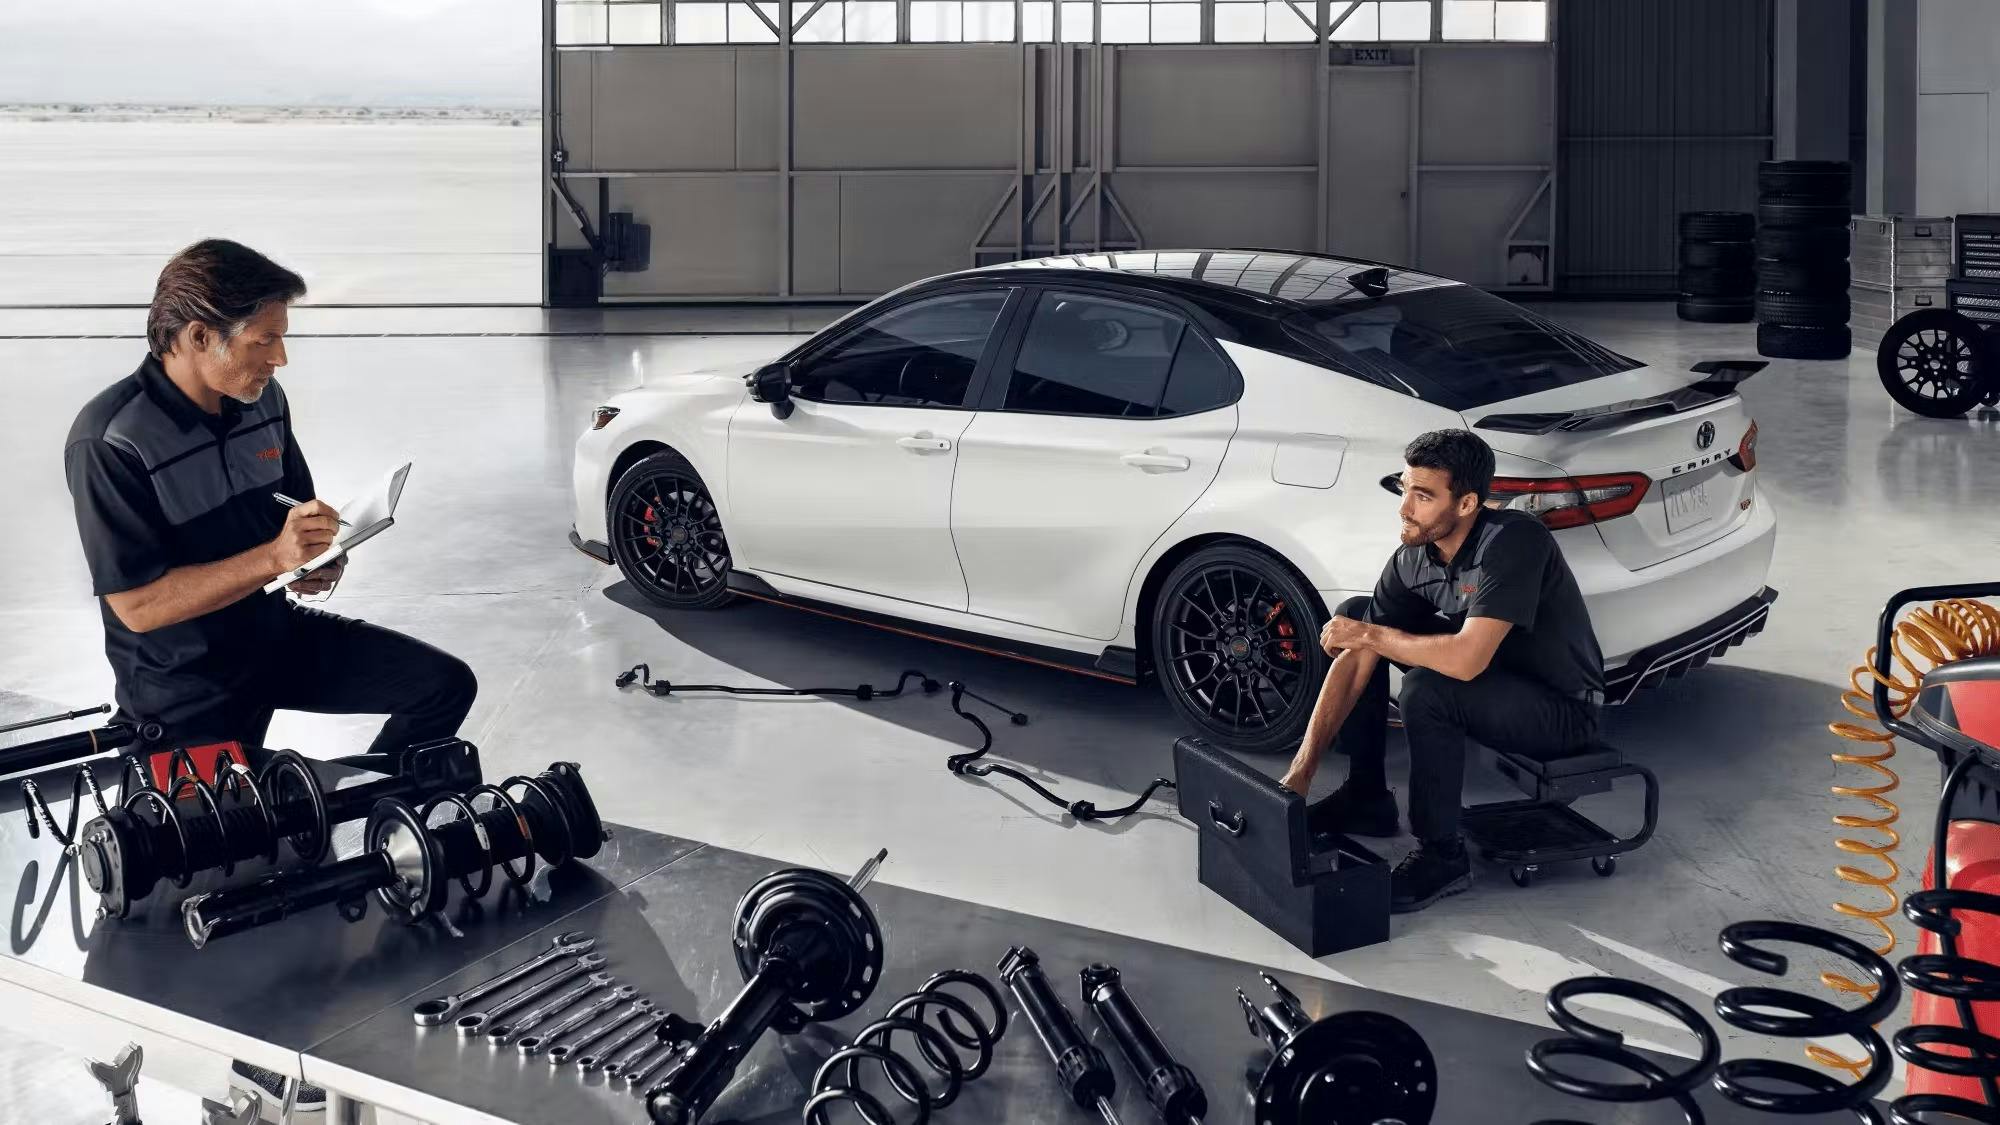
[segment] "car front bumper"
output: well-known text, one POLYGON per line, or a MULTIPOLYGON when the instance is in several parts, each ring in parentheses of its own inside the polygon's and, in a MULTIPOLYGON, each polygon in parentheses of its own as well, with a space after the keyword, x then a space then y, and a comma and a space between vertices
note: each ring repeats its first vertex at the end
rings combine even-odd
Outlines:
POLYGON ((1639 690, 1655 686, 1701 666, 1763 630, 1778 592, 1768 587, 1728 611, 1694 629, 1637 652, 1624 666, 1606 672, 1606 701, 1613 706, 1629 701, 1639 690))
POLYGON ((571 545, 594 560, 606 565, 613 565, 614 561, 609 548, 605 543, 583 539, 574 525, 567 534, 571 545))

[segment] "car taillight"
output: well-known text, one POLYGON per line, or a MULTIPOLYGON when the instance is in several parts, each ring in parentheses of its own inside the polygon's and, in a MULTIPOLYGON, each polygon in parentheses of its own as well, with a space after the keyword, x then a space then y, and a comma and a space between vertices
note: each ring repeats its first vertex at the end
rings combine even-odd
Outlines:
POLYGON ((1573 477, 1541 478, 1494 478, 1491 490, 1491 501, 1496 507, 1529 512, 1553 530, 1575 527, 1620 517, 1636 510, 1649 489, 1650 477, 1637 473, 1573 477))
POLYGON ((1758 435, 1758 426, 1753 420, 1740 443, 1737 452, 1729 459, 1731 464, 1740 470, 1747 472, 1755 469, 1757 464, 1756 446, 1758 435))

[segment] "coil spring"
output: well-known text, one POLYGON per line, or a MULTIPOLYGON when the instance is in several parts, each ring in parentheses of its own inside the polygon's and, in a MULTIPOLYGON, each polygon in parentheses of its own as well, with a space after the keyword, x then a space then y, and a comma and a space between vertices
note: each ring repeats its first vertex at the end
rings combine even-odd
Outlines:
MULTIPOLYGON (((1539 1082, 1564 1093, 1594 1101, 1632 1103, 1671 1100, 1680 1108, 1685 1125, 1705 1125, 1705 1117, 1691 1092, 1711 1077, 1720 1059, 1721 1044, 1711 1024, 1691 1006, 1655 987, 1614 977, 1586 977, 1561 982, 1548 993, 1547 1010, 1554 1023, 1570 1037, 1545 1040, 1532 1045, 1527 1054, 1528 1069, 1539 1082), (1675 1074, 1626 1047, 1621 1033, 1588 1022, 1569 1009, 1570 1002, 1585 995, 1606 995, 1628 999, 1672 1017, 1700 1042, 1698 1061, 1675 1074), (1637 1083, 1617 1083, 1580 1078, 1557 1069, 1552 1060, 1559 1056, 1582 1056, 1608 1063, 1640 1077, 1637 1083)), ((1544 1120, 1535 1125, 1562 1125, 1566 1123, 1544 1120)))
MULTIPOLYGON (((1873 747, 1872 752, 1855 751, 1830 755, 1835 763, 1866 768, 1882 780, 1876 785, 1834 785, 1833 794, 1869 803, 1877 815, 1846 813, 1832 818, 1836 827, 1878 834, 1876 839, 1845 837, 1836 840, 1836 847, 1847 855, 1870 857, 1884 868, 1874 872, 1850 864, 1837 867, 1834 874, 1844 882, 1871 889, 1885 900, 1875 906, 1836 901, 1832 909, 1843 917, 1859 920, 1880 932, 1881 942, 1873 951, 1884 958, 1893 953, 1899 939, 1886 920, 1896 912, 1900 901, 1894 887, 1903 872, 1893 854, 1902 841, 1894 826, 1900 818, 1900 808, 1887 795, 1899 788, 1900 778, 1886 763, 1896 755, 1895 736, 1880 726, 1871 689, 1878 681, 1886 690, 1891 717, 1903 718, 1915 704, 1924 674, 1940 664, 1978 656, 2000 654, 2000 608, 1971 599, 1951 599, 1915 611, 1895 626, 1890 653, 1902 676, 1882 676, 1873 669, 1878 653, 1871 646, 1863 663, 1852 670, 1849 689, 1840 696, 1843 709, 1860 721, 1835 722, 1828 728, 1840 738, 1873 747)), ((1848 1071, 1857 1081, 1871 1061, 1852 1059, 1816 1045, 1807 1047, 1807 1055, 1820 1065, 1848 1071)), ((1822 973, 1821 982, 1836 992, 1873 998, 1873 985, 1836 972, 1822 973)))
MULTIPOLYGON (((1911 955, 1898 964, 1898 978, 1909 989, 1967 1003, 2000 1000, 2000 966, 1955 953, 1955 942, 1961 927, 1953 912, 1961 909, 2000 917, 2000 896, 1956 889, 1931 889, 1915 891, 1904 900, 1904 913, 1915 925, 1940 935, 1948 952, 1911 955)), ((1909 1064, 1942 1074, 1987 1079, 2000 1077, 2000 1038, 1980 1032, 1976 1026, 1920 1025, 1903 1028, 1894 1035, 1894 1050, 1909 1064), (1933 1045, 1952 1049, 1953 1054, 1936 1050, 1933 1045)), ((2000 1125, 2000 1107, 1942 1094, 1914 1094, 1898 1099, 1892 1106, 1892 1120, 1898 1125, 1917 1125, 1925 1115, 1948 1114, 1958 1119, 2000 1125)))
MULTIPOLYGON (((78 768, 73 778, 69 814, 65 825, 59 825, 35 780, 23 780, 20 784, 30 838, 40 838, 44 823, 50 836, 58 842, 66 854, 75 855, 78 851, 75 838, 83 798, 87 790, 99 813, 107 812, 108 808, 93 765, 86 764, 78 768)), ((134 773, 136 766, 132 759, 126 757, 124 772, 120 780, 121 791, 125 790, 125 779, 134 773)), ((141 783, 145 784, 143 772, 138 771, 141 783)))
POLYGON ((813 1093, 803 1109, 803 1125, 827 1125, 827 1109, 837 1103, 848 1103, 868 1125, 895 1125, 883 1102, 859 1086, 859 1063, 874 1060, 897 1095, 916 1109, 912 1125, 924 1125, 933 1111, 945 1109, 956 1100, 964 1084, 985 1075, 993 1060, 993 1048, 1008 1028, 1007 1006, 996 988, 980 974, 954 969, 935 973, 922 987, 892 1003, 882 1018, 866 1026, 849 1045, 829 1056, 813 1076, 813 1093), (896 1051, 891 1042, 898 1032, 912 1035, 924 1064, 944 1082, 941 1090, 933 1094, 908 1055, 896 1051), (942 990, 953 985, 964 986, 981 994, 994 1014, 991 1022, 983 1021, 969 1002, 942 990), (927 1010, 937 1010, 936 1026, 926 1020, 927 1010), (961 1052, 971 1053, 969 1065, 961 1052))
MULTIPOLYGON (((426 835, 445 825, 431 825, 433 813, 444 806, 457 810, 459 816, 444 824, 466 821, 482 859, 477 868, 478 883, 473 882, 473 872, 458 873, 457 880, 468 899, 482 899, 491 890, 493 870, 497 866, 512 885, 525 889, 533 880, 539 848, 532 821, 508 789, 516 787, 541 799, 541 804, 549 810, 555 828, 561 833, 561 845, 553 849, 556 854, 567 856, 578 854, 581 842, 560 797, 538 778, 515 774, 498 785, 481 785, 463 794, 444 793, 432 798, 416 811, 416 818, 426 835), (524 845, 520 869, 516 871, 515 860, 495 861, 496 853, 491 836, 480 817, 497 809, 506 809, 524 845), (483 796, 492 802, 483 812, 474 803, 483 796)), ((552 765, 551 772, 574 771, 567 762, 552 765)), ((359 918, 360 911, 342 908, 351 921, 359 918)))

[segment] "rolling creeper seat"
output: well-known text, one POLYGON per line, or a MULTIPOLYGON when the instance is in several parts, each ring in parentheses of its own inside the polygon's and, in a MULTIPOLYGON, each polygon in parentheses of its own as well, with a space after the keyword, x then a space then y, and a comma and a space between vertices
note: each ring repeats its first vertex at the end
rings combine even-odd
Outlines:
POLYGON ((1494 751, 1495 765, 1528 799, 1484 804, 1464 809, 1461 820, 1462 834, 1489 860, 1510 866, 1510 879, 1518 886, 1527 887, 1544 863, 1589 859, 1596 874, 1607 877, 1615 871, 1617 857, 1643 846, 1656 831, 1659 792, 1656 777, 1643 766, 1625 764, 1621 751, 1599 742, 1567 755, 1544 757, 1494 751), (1579 797, 1611 792, 1616 779, 1638 777, 1644 787, 1644 819, 1639 832, 1620 838, 1569 807, 1579 797))

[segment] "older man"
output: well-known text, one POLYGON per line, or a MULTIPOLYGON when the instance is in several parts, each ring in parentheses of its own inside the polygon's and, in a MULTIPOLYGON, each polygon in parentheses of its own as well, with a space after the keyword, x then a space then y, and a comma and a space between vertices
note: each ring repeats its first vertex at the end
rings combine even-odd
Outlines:
MULTIPOLYGON (((135 371, 95 396, 76 417, 64 451, 67 482, 102 619, 121 717, 160 720, 172 741, 225 740, 260 743, 275 709, 389 715, 372 749, 383 752, 454 734, 474 701, 477 683, 465 662, 403 634, 292 603, 283 591, 263 594, 263 585, 317 556, 337 535, 337 512, 316 499, 311 473, 294 437, 288 403, 274 372, 285 364, 289 305, 306 292, 302 278, 246 246, 210 239, 178 253, 160 274, 147 322, 148 354, 135 371), (288 510, 273 494, 305 501, 288 510)), ((337 563, 290 584, 290 591, 309 594, 328 590, 340 575, 337 563)))

